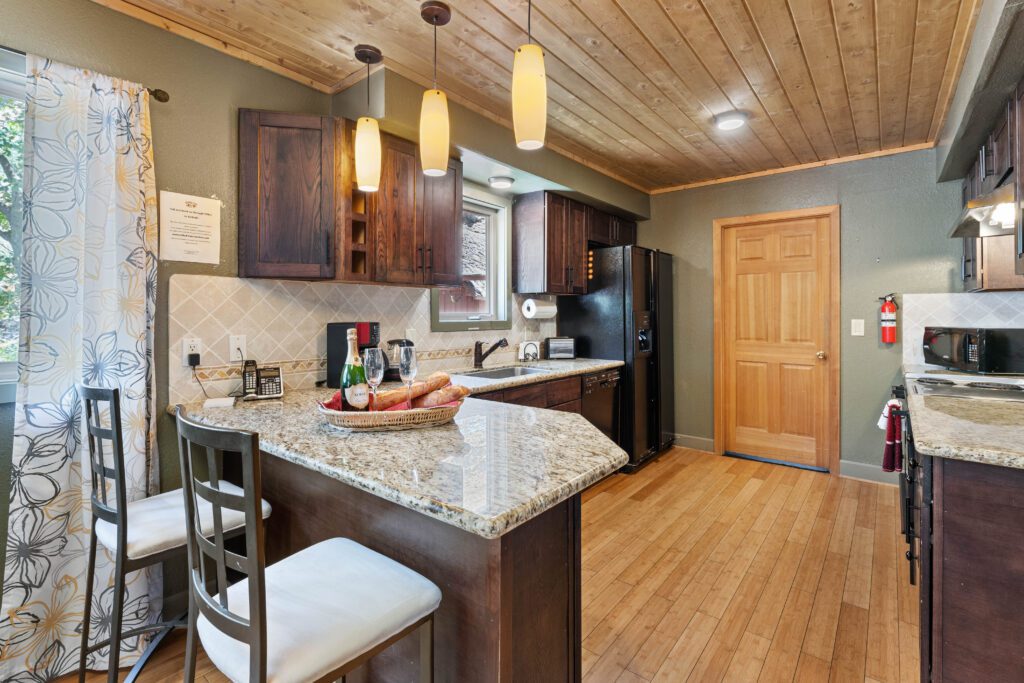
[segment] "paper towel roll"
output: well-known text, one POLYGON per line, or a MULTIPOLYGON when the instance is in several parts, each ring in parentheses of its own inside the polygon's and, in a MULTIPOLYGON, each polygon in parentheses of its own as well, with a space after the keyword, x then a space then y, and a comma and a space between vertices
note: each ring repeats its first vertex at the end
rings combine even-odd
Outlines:
POLYGON ((522 309, 524 317, 528 319, 547 319, 554 318, 557 313, 557 307, 554 303, 545 301, 540 301, 533 299, 527 299, 523 302, 522 309))

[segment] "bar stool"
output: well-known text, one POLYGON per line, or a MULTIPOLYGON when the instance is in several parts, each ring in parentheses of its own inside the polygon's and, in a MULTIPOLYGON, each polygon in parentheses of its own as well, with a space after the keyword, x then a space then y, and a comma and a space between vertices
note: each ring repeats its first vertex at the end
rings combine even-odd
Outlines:
MULTIPOLYGON (((86 591, 79 664, 79 681, 84 681, 88 654, 109 646, 108 681, 114 683, 118 680, 120 649, 122 640, 152 632, 158 632, 129 673, 126 682, 134 681, 145 664, 167 634, 186 623, 183 618, 160 622, 122 632, 125 584, 128 573, 174 558, 186 556, 186 519, 184 497, 180 489, 127 503, 119 389, 81 386, 80 393, 84 402, 91 482, 91 507, 92 513, 86 591), (89 646, 93 588, 98 542, 114 556, 115 567, 109 638, 89 646), (109 416, 107 424, 103 424, 104 411, 109 416), (104 442, 109 442, 109 453, 104 448, 104 442)), ((235 536, 243 532, 244 518, 239 512, 222 517, 222 528, 227 535, 235 536)), ((207 504, 199 512, 205 534, 213 533, 213 509, 207 504)), ((270 513, 270 506, 263 500, 261 512, 265 519, 270 513)))
POLYGON ((181 406, 176 409, 180 456, 188 522, 189 585, 190 605, 184 681, 193 683, 199 640, 213 664, 234 683, 299 683, 336 681, 411 632, 420 629, 420 681, 433 681, 433 617, 442 595, 434 583, 400 564, 347 538, 333 538, 314 545, 266 567, 263 524, 258 523, 256 502, 261 494, 258 434, 209 427, 190 421, 181 406), (220 521, 233 512, 245 515, 246 556, 225 549, 220 521), (223 471, 224 458, 238 456, 241 465, 242 493, 211 475, 223 471), (209 540, 196 531, 196 507, 204 502, 213 506, 214 533, 209 540), (247 578, 228 587, 225 579, 228 568, 244 573, 247 578), (204 464, 211 474, 208 483, 196 476, 195 468, 204 464))

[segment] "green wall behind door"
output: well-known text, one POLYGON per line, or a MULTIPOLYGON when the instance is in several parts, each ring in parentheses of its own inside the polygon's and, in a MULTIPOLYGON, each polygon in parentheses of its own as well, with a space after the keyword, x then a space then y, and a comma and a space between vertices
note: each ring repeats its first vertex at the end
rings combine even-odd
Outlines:
MULTIPOLYGON (((716 218, 837 204, 841 206, 841 454, 842 460, 871 465, 880 461, 882 436, 875 424, 891 384, 899 379, 902 347, 882 345, 878 339, 876 298, 887 293, 959 291, 960 243, 945 236, 961 207, 959 182, 936 184, 934 151, 928 150, 656 195, 652 199, 652 219, 640 225, 640 244, 674 254, 676 430, 683 443, 710 449, 713 432, 713 332, 712 223, 716 218), (865 337, 850 337, 850 318, 866 319, 865 337)), ((860 477, 869 471, 852 466, 860 477)))

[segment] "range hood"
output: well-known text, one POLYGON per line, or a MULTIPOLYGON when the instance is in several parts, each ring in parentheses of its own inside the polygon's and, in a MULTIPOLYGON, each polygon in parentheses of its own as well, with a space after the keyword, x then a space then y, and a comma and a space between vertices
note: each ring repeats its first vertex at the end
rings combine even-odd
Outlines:
POLYGON ((960 217, 948 236, 952 238, 973 237, 991 237, 1015 234, 1017 214, 1016 182, 1012 172, 1000 186, 988 193, 969 201, 960 217))

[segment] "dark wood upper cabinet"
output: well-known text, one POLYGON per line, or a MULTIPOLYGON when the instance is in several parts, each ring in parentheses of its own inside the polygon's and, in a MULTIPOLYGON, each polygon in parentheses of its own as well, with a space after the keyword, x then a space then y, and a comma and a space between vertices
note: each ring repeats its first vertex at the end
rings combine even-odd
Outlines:
POLYGON ((526 294, 585 294, 588 290, 589 246, 615 246, 636 244, 636 223, 566 197, 548 192, 536 192, 516 197, 513 207, 513 252, 514 292, 526 294))
POLYGON ((587 294, 588 228, 588 220, 591 215, 591 208, 576 201, 570 201, 569 210, 569 228, 566 236, 565 251, 568 269, 569 293, 574 294, 587 294))
POLYGON ((1014 105, 1014 113, 1013 138, 1012 145, 1015 151, 1015 172, 1017 213, 1014 255, 1015 259, 1015 273, 1024 276, 1024 80, 1018 85, 1014 105))
POLYGON ((382 135, 382 175, 378 192, 370 197, 370 229, 374 236, 375 254, 374 280, 382 283, 416 285, 458 285, 461 281, 461 241, 463 177, 461 160, 450 159, 447 175, 439 177, 428 177, 422 173, 416 144, 391 135, 382 135))
POLYGON ((424 177, 424 194, 421 243, 424 250, 424 268, 421 272, 422 283, 440 286, 458 286, 462 282, 463 166, 460 159, 450 159, 447 175, 439 177, 424 177))
POLYGON ((334 124, 329 117, 269 112, 241 109, 239 117, 239 190, 238 247, 240 276, 309 279, 329 279, 335 277, 334 172, 334 124))
POLYGON ((420 222, 423 202, 424 176, 419 170, 417 144, 389 135, 382 135, 382 172, 378 191, 370 196, 370 228, 373 232, 375 253, 374 264, 375 280, 397 284, 416 284, 422 281, 423 256, 422 233, 420 222))

